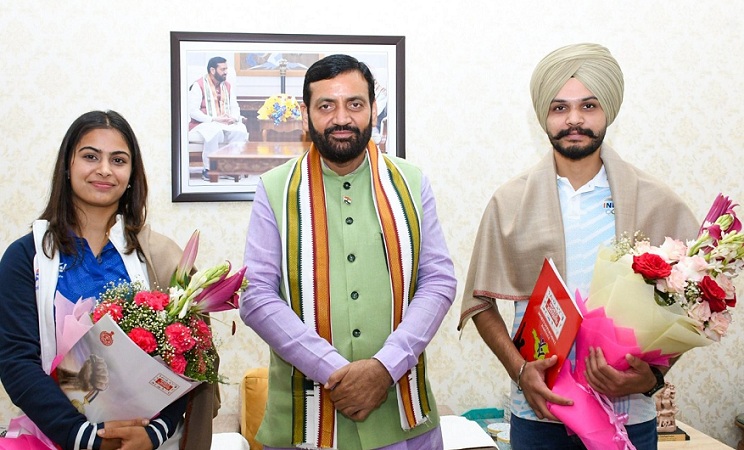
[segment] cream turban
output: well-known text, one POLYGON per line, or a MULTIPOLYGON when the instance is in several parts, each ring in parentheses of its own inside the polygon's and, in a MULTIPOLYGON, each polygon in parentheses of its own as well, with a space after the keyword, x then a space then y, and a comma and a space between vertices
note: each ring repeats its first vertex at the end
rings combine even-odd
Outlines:
POLYGON ((566 46, 553 51, 540 61, 535 69, 531 80, 530 87, 533 104, 538 120, 543 129, 547 131, 546 126, 547 117, 550 104, 558 92, 571 77, 578 79, 589 90, 596 96, 606 115, 607 125, 611 124, 617 115, 623 99, 624 85, 622 72, 617 62, 606 47, 595 44, 587 43, 566 46))

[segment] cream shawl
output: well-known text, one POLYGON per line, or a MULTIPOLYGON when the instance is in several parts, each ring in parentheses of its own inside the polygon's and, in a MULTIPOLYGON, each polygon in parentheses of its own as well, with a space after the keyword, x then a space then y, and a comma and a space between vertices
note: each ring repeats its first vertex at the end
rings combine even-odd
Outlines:
MULTIPOLYGON (((485 210, 477 235, 466 281, 458 330, 462 329, 469 318, 494 305, 496 299, 519 301, 528 300, 544 258, 552 258, 561 274, 566 277, 564 234, 556 180, 557 176, 552 149, 539 163, 497 189, 485 210)), ((667 236, 683 239, 690 239, 696 236, 699 224, 689 207, 671 189, 648 174, 625 162, 606 143, 600 149, 602 160, 607 172, 614 205, 616 236, 641 230, 657 246, 667 236)))

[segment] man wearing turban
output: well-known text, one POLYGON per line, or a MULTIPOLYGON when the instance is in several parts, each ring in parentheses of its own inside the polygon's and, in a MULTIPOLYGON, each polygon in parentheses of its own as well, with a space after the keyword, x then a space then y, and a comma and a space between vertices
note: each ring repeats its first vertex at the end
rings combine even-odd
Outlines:
MULTIPOLYGON (((604 140, 607 128, 617 117, 623 99, 624 79, 618 63, 605 47, 595 44, 574 44, 557 49, 542 59, 534 70, 530 87, 535 113, 552 146, 551 151, 537 164, 498 188, 486 208, 477 234, 463 296, 460 329, 472 318, 481 336, 503 365, 511 379, 511 444, 514 449, 584 449, 577 436, 571 435, 548 409, 546 402, 570 406, 571 401, 552 392, 545 383, 545 371, 556 363, 556 357, 528 362, 521 355, 511 338, 520 325, 529 298, 545 258, 552 259, 571 293, 578 292, 586 300, 598 249, 624 234, 642 230, 654 246, 661 244, 666 236, 694 239, 699 225, 690 209, 669 187, 625 161, 604 140), (495 301, 503 299, 514 312, 514 321, 510 335, 495 301)), ((587 367, 587 378, 594 389, 613 399, 615 413, 627 416, 626 431, 637 449, 655 449, 657 440, 655 403, 648 395, 657 384, 655 369, 639 359, 630 359, 630 369, 621 372, 607 365, 600 354, 594 353, 587 367)), ((567 358, 573 363, 573 353, 567 358)))

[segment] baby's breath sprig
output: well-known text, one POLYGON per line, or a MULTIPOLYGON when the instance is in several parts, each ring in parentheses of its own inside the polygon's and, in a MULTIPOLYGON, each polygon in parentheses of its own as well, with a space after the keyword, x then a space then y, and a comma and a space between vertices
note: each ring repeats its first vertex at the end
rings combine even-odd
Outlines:
POLYGON ((103 291, 99 297, 99 303, 119 301, 126 303, 132 303, 136 293, 144 290, 145 289, 142 283, 138 281, 134 282, 126 282, 121 280, 117 283, 112 281, 105 285, 103 291))
POLYGON ((195 380, 210 382, 222 382, 222 378, 218 375, 216 368, 218 358, 209 325, 204 321, 205 314, 195 309, 188 311, 183 318, 168 314, 167 307, 170 300, 167 294, 145 290, 142 283, 121 281, 117 283, 112 282, 106 285, 92 314, 94 322, 107 313, 129 337, 144 351, 152 356, 160 359, 175 372, 195 380), (188 349, 180 347, 168 334, 167 328, 178 323, 181 331, 181 339, 191 340, 197 343, 188 349))
POLYGON ((618 260, 625 255, 633 254, 637 243, 650 241, 641 231, 635 231, 632 236, 626 231, 621 234, 619 238, 613 238, 612 244, 615 254, 614 262, 618 260))

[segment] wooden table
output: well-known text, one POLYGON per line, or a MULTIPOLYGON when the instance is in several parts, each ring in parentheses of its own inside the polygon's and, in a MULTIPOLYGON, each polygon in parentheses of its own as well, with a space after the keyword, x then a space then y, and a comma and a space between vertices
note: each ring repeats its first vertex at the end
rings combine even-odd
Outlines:
MULTIPOLYGON (((732 448, 694 428, 676 419, 676 424, 690 436, 690 440, 686 441, 659 441, 658 446, 658 450, 692 449, 701 450, 732 450, 732 448)), ((452 414, 451 409, 446 406, 439 406, 440 414, 452 414)), ((495 447, 481 447, 468 450, 494 450, 497 448, 495 447)))
POLYGON ((730 449, 732 448, 719 441, 686 424, 681 422, 677 418, 676 422, 678 427, 684 431, 690 436, 690 440, 686 441, 660 441, 658 444, 658 449, 686 449, 707 450, 730 449))
POLYGON ((259 175, 287 161, 292 158, 300 155, 309 149, 310 142, 291 141, 293 142, 254 142, 234 143, 223 146, 209 157, 209 182, 217 182, 220 176, 232 176, 237 183, 242 175, 259 175))
POLYGON ((268 131, 274 131, 278 133, 286 133, 300 130, 303 131, 302 135, 304 141, 303 120, 289 120, 276 124, 271 120, 258 120, 260 126, 262 139, 264 141, 268 141, 268 131))

